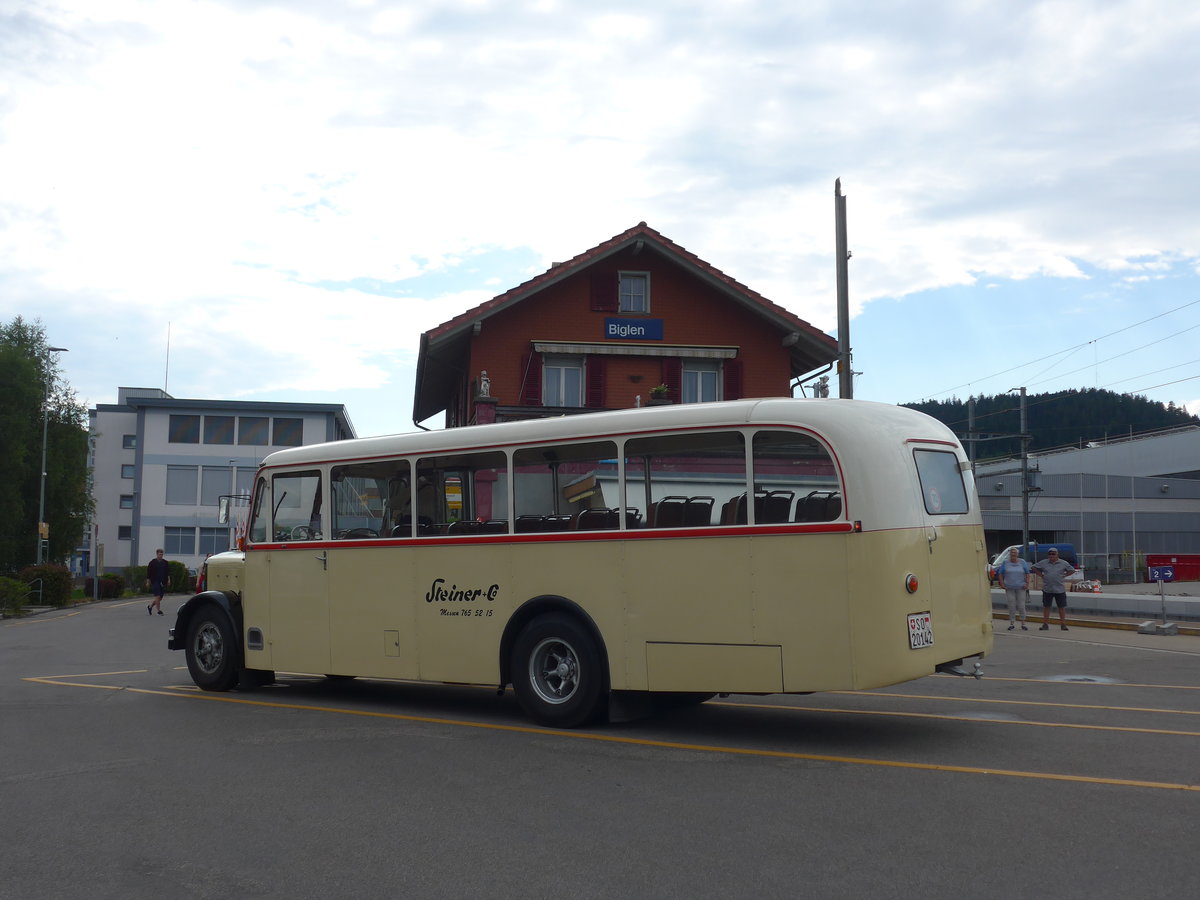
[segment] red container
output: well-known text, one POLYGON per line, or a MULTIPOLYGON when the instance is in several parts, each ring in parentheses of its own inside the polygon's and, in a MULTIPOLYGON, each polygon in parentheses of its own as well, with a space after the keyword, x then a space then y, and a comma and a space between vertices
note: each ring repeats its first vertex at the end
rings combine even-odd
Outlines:
POLYGON ((1173 581, 1200 581, 1200 554, 1146 554, 1146 568, 1168 566, 1173 567, 1174 575, 1173 581))

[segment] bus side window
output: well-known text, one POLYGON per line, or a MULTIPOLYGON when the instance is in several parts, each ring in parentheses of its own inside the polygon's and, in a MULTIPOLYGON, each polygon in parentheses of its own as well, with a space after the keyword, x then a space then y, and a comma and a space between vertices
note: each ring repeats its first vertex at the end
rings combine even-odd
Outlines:
POLYGON ((842 517, 842 504, 836 469, 828 451, 816 438, 801 432, 764 430, 755 434, 753 441, 753 478, 755 486, 754 514, 756 523, 815 522, 831 521, 842 517))
POLYGON ((595 529, 595 523, 608 521, 599 513, 615 505, 617 492, 616 445, 610 441, 523 448, 514 453, 514 486, 517 533, 595 529))
POLYGON ((392 522, 407 508, 408 462, 403 460, 384 460, 333 467, 331 472, 332 514, 332 530, 334 539, 356 539, 389 536, 392 522))
POLYGON ((646 511, 646 528, 698 527, 724 523, 727 517, 736 517, 737 498, 746 494, 745 438, 739 431, 656 436, 629 440, 625 445, 626 501, 631 507, 644 507, 646 511))
POLYGON ((272 536, 275 541, 304 541, 322 539, 322 501, 320 473, 315 471, 276 473, 272 479, 272 536))
POLYGON ((251 542, 265 542, 267 538, 268 515, 264 514, 263 503, 266 492, 267 483, 265 479, 259 479, 255 487, 254 499, 250 515, 250 525, 248 533, 251 542))
POLYGON ((502 520, 506 528, 508 501, 507 460, 504 453, 499 451, 480 451, 447 456, 422 458, 416 463, 415 498, 418 537, 433 537, 494 533, 496 520, 502 520), (482 527, 483 523, 492 523, 487 531, 482 527))

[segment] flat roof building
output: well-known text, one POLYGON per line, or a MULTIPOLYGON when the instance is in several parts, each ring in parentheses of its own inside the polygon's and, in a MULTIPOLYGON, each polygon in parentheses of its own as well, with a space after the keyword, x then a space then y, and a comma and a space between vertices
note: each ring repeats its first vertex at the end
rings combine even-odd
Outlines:
MULTIPOLYGON (((229 526, 218 523, 218 499, 224 495, 249 496, 254 474, 263 457, 277 449, 356 437, 344 405, 329 404, 178 399, 159 389, 120 387, 117 404, 101 404, 91 410, 89 459, 96 512, 82 552, 92 558, 103 548, 102 570, 112 572, 147 562, 160 547, 168 557, 194 569, 210 554, 230 548, 233 537, 229 526)), ((91 572, 91 563, 85 560, 84 569, 91 572)))

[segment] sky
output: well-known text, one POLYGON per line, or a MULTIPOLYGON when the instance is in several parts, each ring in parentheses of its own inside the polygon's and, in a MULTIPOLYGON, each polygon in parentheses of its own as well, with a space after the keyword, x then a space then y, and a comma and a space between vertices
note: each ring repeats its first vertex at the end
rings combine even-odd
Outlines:
POLYGON ((116 402, 118 386, 159 387, 180 398, 344 403, 359 436, 411 431, 414 375, 420 333, 641 222, 824 331, 836 335, 834 181, 846 195, 855 398, 891 402, 1098 387, 1200 410, 1200 6, 1189 0, 942 2, 455 0, 46 0, 0 0, 0 320, 40 320, 78 399, 89 406, 116 402))

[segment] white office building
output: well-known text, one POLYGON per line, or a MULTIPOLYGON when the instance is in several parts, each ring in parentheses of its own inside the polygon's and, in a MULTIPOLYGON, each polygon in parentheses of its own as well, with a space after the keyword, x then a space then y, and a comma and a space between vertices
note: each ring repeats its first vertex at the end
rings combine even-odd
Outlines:
MULTIPOLYGON (((1059 541, 1073 544, 1089 574, 1104 581, 1135 581, 1145 577, 1145 554, 1200 554, 1200 427, 1184 426, 1088 443, 1083 447, 1048 450, 1029 454, 1028 526, 1030 539, 1047 546, 1059 541)), ((1023 523, 1021 467, 1019 458, 980 463, 976 468, 976 481, 990 556, 1009 545, 1021 543, 1023 523)))
POLYGON ((356 437, 344 405, 177 399, 159 389, 121 387, 116 404, 103 404, 90 411, 90 464, 95 513, 83 551, 83 570, 92 572, 92 559, 107 572, 119 572, 127 566, 146 563, 160 547, 168 558, 195 569, 209 555, 229 548, 234 537, 230 527, 218 523, 218 501, 222 495, 249 495, 256 468, 267 454, 282 448, 356 437))

